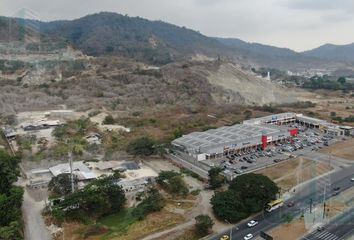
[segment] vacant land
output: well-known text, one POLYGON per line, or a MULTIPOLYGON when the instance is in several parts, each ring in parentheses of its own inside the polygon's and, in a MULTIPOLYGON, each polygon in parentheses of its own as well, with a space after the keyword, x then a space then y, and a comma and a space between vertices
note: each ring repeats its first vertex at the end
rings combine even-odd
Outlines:
POLYGON ((343 158, 345 159, 354 161, 354 140, 353 138, 346 141, 343 141, 335 144, 327 148, 321 150, 321 152, 326 153, 332 154, 332 155, 343 158))
POLYGON ((298 239, 305 234, 306 234, 307 230, 306 231, 305 225, 303 220, 297 220, 288 224, 284 224, 274 229, 270 232, 270 235, 276 240, 281 240, 298 239))
POLYGON ((333 169, 325 164, 301 158, 297 158, 262 170, 257 171, 256 173, 265 175, 277 183, 283 193, 284 192, 289 190, 293 187, 301 183, 321 175, 333 169))

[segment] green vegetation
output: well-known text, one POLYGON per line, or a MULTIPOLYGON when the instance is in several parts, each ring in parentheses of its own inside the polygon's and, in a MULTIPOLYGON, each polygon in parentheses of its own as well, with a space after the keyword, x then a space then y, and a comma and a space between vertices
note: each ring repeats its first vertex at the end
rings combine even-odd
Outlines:
POLYGON ((48 188, 50 192, 56 196, 64 196, 70 193, 71 193, 72 189, 71 188, 71 179, 70 174, 66 173, 64 173, 52 178, 48 185, 48 188))
POLYGON ((104 119, 102 123, 106 125, 112 125, 116 122, 115 121, 112 115, 107 115, 104 119))
POLYGON ((0 71, 2 71, 8 73, 13 73, 18 70, 21 69, 22 69, 26 66, 24 62, 20 61, 8 60, 0 60, 0 71))
POLYGON ((164 200, 162 196, 158 191, 157 189, 153 188, 149 189, 149 190, 144 198, 137 206, 133 211, 132 214, 135 218, 139 220, 143 220, 149 213, 156 212, 160 211, 164 206, 164 200))
POLYGON ((279 190, 275 183, 267 177, 262 175, 250 173, 250 174, 241 175, 233 180, 232 181, 227 191, 215 193, 211 200, 212 207, 215 214, 219 219, 231 222, 236 222, 248 217, 252 214, 261 211, 267 203, 274 199, 279 190))
POLYGON ((112 214, 99 219, 98 223, 108 227, 112 231, 121 233, 125 233, 128 230, 129 226, 137 221, 137 219, 132 213, 134 209, 132 208, 126 208, 121 211, 115 214, 112 214))
POLYGON ((130 142, 127 147, 127 152, 133 155, 138 156, 138 155, 143 156, 149 156, 154 154, 155 152, 155 146, 154 148, 155 143, 154 140, 148 137, 141 137, 130 142))
POLYGON ((181 196, 186 196, 189 192, 187 185, 183 179, 180 173, 178 173, 174 171, 161 171, 156 179, 157 183, 163 187, 165 189, 172 194, 173 194, 181 196))
POLYGON ((354 90, 354 84, 352 83, 347 82, 345 78, 344 77, 340 77, 337 81, 331 79, 327 76, 319 77, 321 76, 315 76, 311 78, 310 79, 310 80, 305 82, 303 85, 304 88, 314 89, 314 90, 318 89, 337 90, 343 90, 345 91, 354 90))
POLYGON ((337 122, 344 123, 342 122, 353 123, 354 121, 354 115, 350 115, 349 117, 344 117, 336 116, 335 114, 333 117, 331 113, 332 120, 339 121, 337 122))
POLYGON ((214 189, 221 187, 226 181, 226 179, 222 174, 221 176, 222 169, 220 168, 214 167, 216 168, 212 168, 208 171, 209 181, 210 186, 214 189))
POLYGON ((195 227, 196 233, 199 235, 197 236, 203 237, 207 235, 208 235, 214 224, 213 220, 207 215, 197 215, 199 216, 195 217, 196 222, 195 227))
POLYGON ((7 240, 18 240, 23 239, 22 232, 21 208, 23 197, 23 189, 12 185, 17 179, 20 174, 18 169, 18 165, 20 158, 11 156, 5 152, 0 150, 0 213, 0 239, 7 240))
POLYGON ((142 194, 141 198, 144 199, 134 208, 126 208, 117 213, 106 216, 98 220, 98 223, 105 226, 109 228, 111 232, 122 234, 126 233, 128 230, 130 225, 134 224, 135 222, 143 220, 149 213, 160 211, 164 207, 165 203, 163 198, 156 188, 150 188, 147 192, 142 194))
POLYGON ((200 181, 204 181, 204 179, 200 176, 194 172, 190 170, 183 167, 180 167, 180 173, 182 174, 186 174, 184 175, 192 177, 200 181))
POLYGON ((64 197, 63 201, 60 201, 53 209, 53 215, 60 220, 64 218, 85 222, 91 218, 95 219, 107 214, 112 213, 118 212, 123 209, 126 200, 124 192, 121 187, 115 184, 115 179, 112 177, 106 177, 104 178, 98 179, 85 186, 82 190, 77 191, 64 197))

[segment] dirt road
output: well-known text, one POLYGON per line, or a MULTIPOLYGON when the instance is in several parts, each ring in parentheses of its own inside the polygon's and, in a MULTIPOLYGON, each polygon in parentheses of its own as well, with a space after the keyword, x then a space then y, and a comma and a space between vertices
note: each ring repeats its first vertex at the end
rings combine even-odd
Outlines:
POLYGON ((28 191, 25 187, 24 197, 23 201, 22 208, 23 219, 25 227, 25 240, 50 240, 52 239, 47 229, 41 214, 41 212, 44 206, 43 202, 37 202, 32 198, 28 192, 28 191))

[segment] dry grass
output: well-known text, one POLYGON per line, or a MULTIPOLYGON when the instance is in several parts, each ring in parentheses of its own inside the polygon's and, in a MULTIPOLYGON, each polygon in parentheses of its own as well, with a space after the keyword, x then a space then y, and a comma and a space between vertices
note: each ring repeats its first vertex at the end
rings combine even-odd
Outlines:
MULTIPOLYGON (((294 160, 287 161, 268 168, 257 171, 256 173, 265 175, 266 176, 273 180, 276 180, 284 176, 289 174, 295 170, 299 165, 300 161, 300 159, 292 159, 294 160)), ((308 160, 304 160, 304 163, 309 162, 308 160)))
POLYGON ((281 240, 298 239, 306 233, 307 231, 303 220, 297 220, 288 224, 284 224, 272 230, 270 233, 274 240, 281 240))
POLYGON ((195 232, 194 228, 190 229, 189 229, 178 236, 172 239, 177 240, 198 240, 199 238, 195 232))
POLYGON ((332 168, 325 164, 313 161, 306 159, 298 158, 274 166, 269 168, 257 171, 256 173, 261 174, 267 176, 277 183, 280 188, 281 188, 282 192, 290 190, 293 187, 301 183, 311 179, 329 172, 332 168))
POLYGON ((350 139, 349 140, 340 142, 321 150, 321 152, 325 153, 329 153, 335 156, 350 160, 354 161, 354 138, 350 139))
POLYGON ((137 222, 131 225, 128 230, 126 234, 116 236, 113 234, 108 238, 118 240, 136 240, 141 239, 145 236, 161 230, 169 228, 181 223, 185 220, 184 217, 178 214, 171 213, 163 210, 163 211, 156 213, 150 214, 145 220, 137 222))

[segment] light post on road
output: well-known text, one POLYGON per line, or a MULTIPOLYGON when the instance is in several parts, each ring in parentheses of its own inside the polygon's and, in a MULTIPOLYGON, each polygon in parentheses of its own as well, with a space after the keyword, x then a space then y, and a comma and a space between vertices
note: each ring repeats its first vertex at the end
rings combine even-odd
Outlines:
MULTIPOLYGON (((232 240, 232 228, 234 227, 231 226, 230 233, 230 240, 232 240)), ((231 224, 229 221, 225 219, 224 221, 229 224, 232 225, 231 224)))

